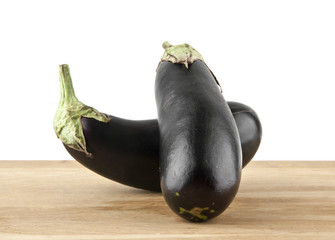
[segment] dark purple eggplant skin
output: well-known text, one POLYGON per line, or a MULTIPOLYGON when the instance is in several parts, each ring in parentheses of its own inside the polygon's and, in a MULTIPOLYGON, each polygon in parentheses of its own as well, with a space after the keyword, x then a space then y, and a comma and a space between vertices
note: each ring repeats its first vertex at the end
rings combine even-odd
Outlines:
MULTIPOLYGON (((159 163, 159 131, 157 119, 137 121, 129 120, 111 116, 111 121, 107 123, 103 123, 92 118, 81 117, 81 121, 88 151, 93 155, 89 158, 85 153, 71 148, 64 144, 65 148, 73 158, 87 168, 100 175, 116 182, 133 187, 150 191, 161 192, 160 184, 159 163)), ((247 105, 237 102, 227 102, 235 119, 239 132, 242 145, 243 159, 243 167, 252 159, 258 148, 261 138, 261 124, 255 111, 247 105)))
POLYGON ((231 102, 227 102, 233 114, 239 133, 242 150, 242 166, 243 168, 252 160, 258 149, 260 145, 262 137, 262 127, 261 122, 256 112, 250 107, 244 104, 237 102, 229 101, 231 102))
POLYGON ((101 122, 91 118, 82 117, 81 122, 86 142, 87 151, 93 155, 90 157, 83 152, 71 148, 64 144, 65 147, 72 157, 80 163, 91 170, 109 179, 133 187, 153 191, 160 191, 159 178, 159 167, 158 163, 159 145, 159 133, 157 120, 145 120, 139 121, 129 120, 111 116, 111 120, 107 123, 101 122))
POLYGON ((197 60, 186 68, 183 64, 177 64, 167 61, 160 62, 157 71, 155 83, 155 91, 160 137, 160 161, 161 187, 163 195, 169 207, 179 216, 190 221, 199 222, 206 221, 219 215, 230 205, 238 191, 241 177, 242 161, 242 151, 237 127, 232 114, 217 84, 215 77, 204 62, 197 60))

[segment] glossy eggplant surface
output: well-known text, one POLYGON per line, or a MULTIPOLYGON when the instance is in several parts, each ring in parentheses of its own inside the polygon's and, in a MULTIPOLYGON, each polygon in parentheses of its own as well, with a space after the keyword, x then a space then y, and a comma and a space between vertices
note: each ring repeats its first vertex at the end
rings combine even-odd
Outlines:
POLYGON ((158 67, 155 83, 155 91, 160 138, 160 160, 161 188, 165 199, 170 208, 179 216, 188 220, 197 222, 206 221, 219 215, 228 207, 233 200, 238 190, 241 177, 242 161, 242 153, 240 140, 237 127, 232 113, 219 88, 215 76, 201 58, 190 61, 193 56, 200 55, 189 44, 176 46, 183 48, 172 53, 167 51, 176 47, 169 45, 160 63, 158 67), (168 61, 164 56, 172 57, 175 62, 168 61))

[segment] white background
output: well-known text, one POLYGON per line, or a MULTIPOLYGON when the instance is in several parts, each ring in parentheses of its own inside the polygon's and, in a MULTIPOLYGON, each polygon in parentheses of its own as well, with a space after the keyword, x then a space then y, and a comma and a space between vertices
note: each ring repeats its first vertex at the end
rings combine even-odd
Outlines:
POLYGON ((334 86, 335 76, 335 1, 329 1, 173 1, 46 1, 13 1, 0 2, 0 105, 1 109, 0 136, 0 160, 55 160, 72 159, 55 136, 52 125, 59 98, 58 64, 69 63, 77 97, 83 102, 103 112, 128 119, 144 119, 157 118, 154 91, 155 70, 163 52, 161 45, 166 40, 173 44, 189 43, 200 52, 221 83, 225 99, 243 102, 256 110, 263 124, 263 140, 254 160, 335 160, 335 108, 334 86))

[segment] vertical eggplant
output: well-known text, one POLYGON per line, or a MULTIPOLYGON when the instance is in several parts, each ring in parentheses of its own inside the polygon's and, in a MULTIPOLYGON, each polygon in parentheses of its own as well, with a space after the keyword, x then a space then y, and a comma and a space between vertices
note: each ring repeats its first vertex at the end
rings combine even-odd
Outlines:
POLYGON ((241 146, 237 127, 232 114, 219 88, 217 80, 202 58, 201 54, 189 45, 185 44, 174 46, 166 42, 163 45, 165 52, 157 69, 155 84, 155 94, 158 113, 158 119, 160 139, 160 162, 161 188, 165 199, 170 208, 178 215, 190 221, 204 221, 216 217, 226 209, 233 200, 238 190, 241 177, 242 159, 241 146))

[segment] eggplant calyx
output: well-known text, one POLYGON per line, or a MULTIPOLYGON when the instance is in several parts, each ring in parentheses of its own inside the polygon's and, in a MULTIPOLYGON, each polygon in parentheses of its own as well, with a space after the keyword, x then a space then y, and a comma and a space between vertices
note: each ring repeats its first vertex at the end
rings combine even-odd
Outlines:
POLYGON ((71 77, 70 74, 69 66, 65 64, 59 66, 60 95, 60 99, 58 107, 54 118, 53 125, 55 132, 57 136, 63 143, 72 148, 79 151, 84 152, 88 156, 93 155, 87 151, 86 142, 83 131, 81 121, 81 117, 93 118, 99 121, 104 122, 108 122, 112 119, 108 115, 101 113, 95 109, 86 105, 79 101, 75 95, 71 77))
POLYGON ((162 44, 162 46, 165 50, 165 51, 162 58, 161 57, 161 62, 164 61, 169 61, 173 63, 182 64, 188 69, 189 65, 193 63, 197 60, 199 60, 206 64, 207 67, 210 71, 221 92, 222 92, 222 88, 219 82, 216 77, 207 65, 204 60, 201 54, 191 46, 187 43, 179 45, 173 45, 166 41, 162 44))
POLYGON ((165 50, 165 51, 161 60, 162 61, 169 61, 173 63, 175 63, 184 64, 187 69, 190 63, 191 64, 197 60, 202 60, 200 61, 205 62, 201 54, 191 46, 187 43, 178 45, 172 45, 166 41, 162 45, 165 50))

